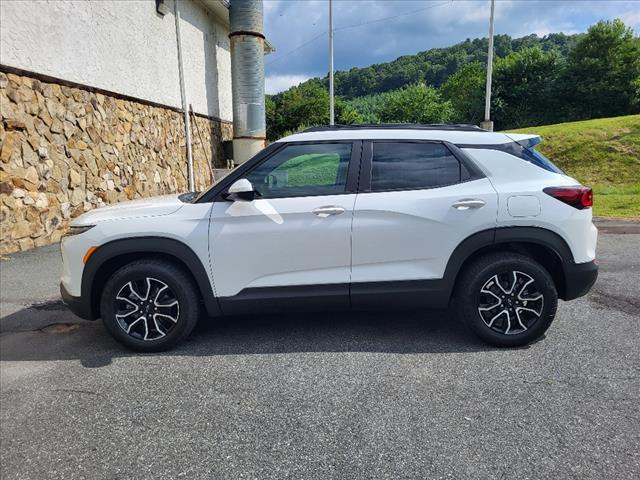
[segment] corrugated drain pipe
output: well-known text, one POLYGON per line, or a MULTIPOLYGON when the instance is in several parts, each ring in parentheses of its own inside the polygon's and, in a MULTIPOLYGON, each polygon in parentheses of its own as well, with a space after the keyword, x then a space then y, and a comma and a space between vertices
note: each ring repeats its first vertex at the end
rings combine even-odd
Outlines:
POLYGON ((233 107, 233 157, 236 165, 248 160, 265 146, 266 136, 264 81, 264 46, 265 38, 263 30, 263 0, 230 0, 230 26, 231 64, 233 107))

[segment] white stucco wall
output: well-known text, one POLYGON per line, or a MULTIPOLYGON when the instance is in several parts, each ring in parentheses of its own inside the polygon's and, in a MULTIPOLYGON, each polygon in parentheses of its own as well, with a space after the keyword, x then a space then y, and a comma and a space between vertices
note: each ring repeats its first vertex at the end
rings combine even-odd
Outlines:
MULTIPOLYGON (((98 0, 94 1, 74 0, 0 0, 0 63, 11 66, 175 107, 181 108, 175 23, 172 0, 167 2, 171 12, 163 17, 157 14, 154 0, 98 0)), ((197 112, 232 121, 230 61, 228 27, 198 4, 189 0, 180 2, 182 21, 181 30, 187 100, 197 112)))

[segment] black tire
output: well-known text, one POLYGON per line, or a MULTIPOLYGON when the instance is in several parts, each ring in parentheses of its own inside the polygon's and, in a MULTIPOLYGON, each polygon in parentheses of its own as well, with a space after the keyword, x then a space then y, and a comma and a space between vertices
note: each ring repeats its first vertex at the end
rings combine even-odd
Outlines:
POLYGON ((116 340, 131 349, 143 352, 155 352, 169 349, 189 335, 197 323, 200 313, 200 303, 199 292, 190 275, 181 268, 171 263, 158 260, 148 259, 133 262, 122 267, 109 278, 104 287, 101 298, 101 315, 105 327, 116 340))
POLYGON ((457 284, 454 300, 457 317, 469 326, 476 335, 489 344, 500 347, 514 347, 526 345, 541 337, 550 326, 555 316, 557 308, 557 292, 553 279, 546 269, 533 259, 520 254, 509 252, 487 254, 477 259, 463 271, 457 284), (510 281, 513 286, 509 294, 510 281))

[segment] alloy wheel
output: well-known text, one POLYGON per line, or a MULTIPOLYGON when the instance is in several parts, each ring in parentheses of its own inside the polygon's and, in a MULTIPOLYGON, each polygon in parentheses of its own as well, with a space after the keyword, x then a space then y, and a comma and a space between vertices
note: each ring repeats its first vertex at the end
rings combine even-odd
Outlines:
POLYGON ((487 280, 480 290, 478 312, 485 325, 497 333, 508 335, 513 335, 521 333, 529 329, 541 317, 544 306, 544 296, 537 285, 535 280, 529 275, 520 271, 514 270, 496 274, 487 280))
POLYGON ((151 277, 146 277, 142 279, 130 281, 120 288, 115 298, 115 317, 120 328, 130 336, 139 340, 150 341, 165 337, 175 326, 179 321, 180 307, 179 302, 175 294, 166 283, 151 277))

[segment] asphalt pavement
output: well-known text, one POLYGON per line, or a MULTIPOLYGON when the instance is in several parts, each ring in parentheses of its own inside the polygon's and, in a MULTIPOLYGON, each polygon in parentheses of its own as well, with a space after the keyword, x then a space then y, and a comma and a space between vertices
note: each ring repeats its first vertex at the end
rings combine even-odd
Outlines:
POLYGON ((175 350, 161 354, 136 354, 126 350, 109 337, 101 323, 78 320, 56 300, 60 257, 56 246, 16 255, 0 263, 1 296, 0 345, 0 476, 4 479, 47 479, 214 478, 218 479, 319 478, 507 478, 530 479, 640 478, 640 234, 601 234, 598 255, 601 273, 589 296, 560 305, 557 318, 543 339, 522 349, 495 349, 479 342, 445 312, 366 313, 247 317, 202 322, 192 336, 175 350))

